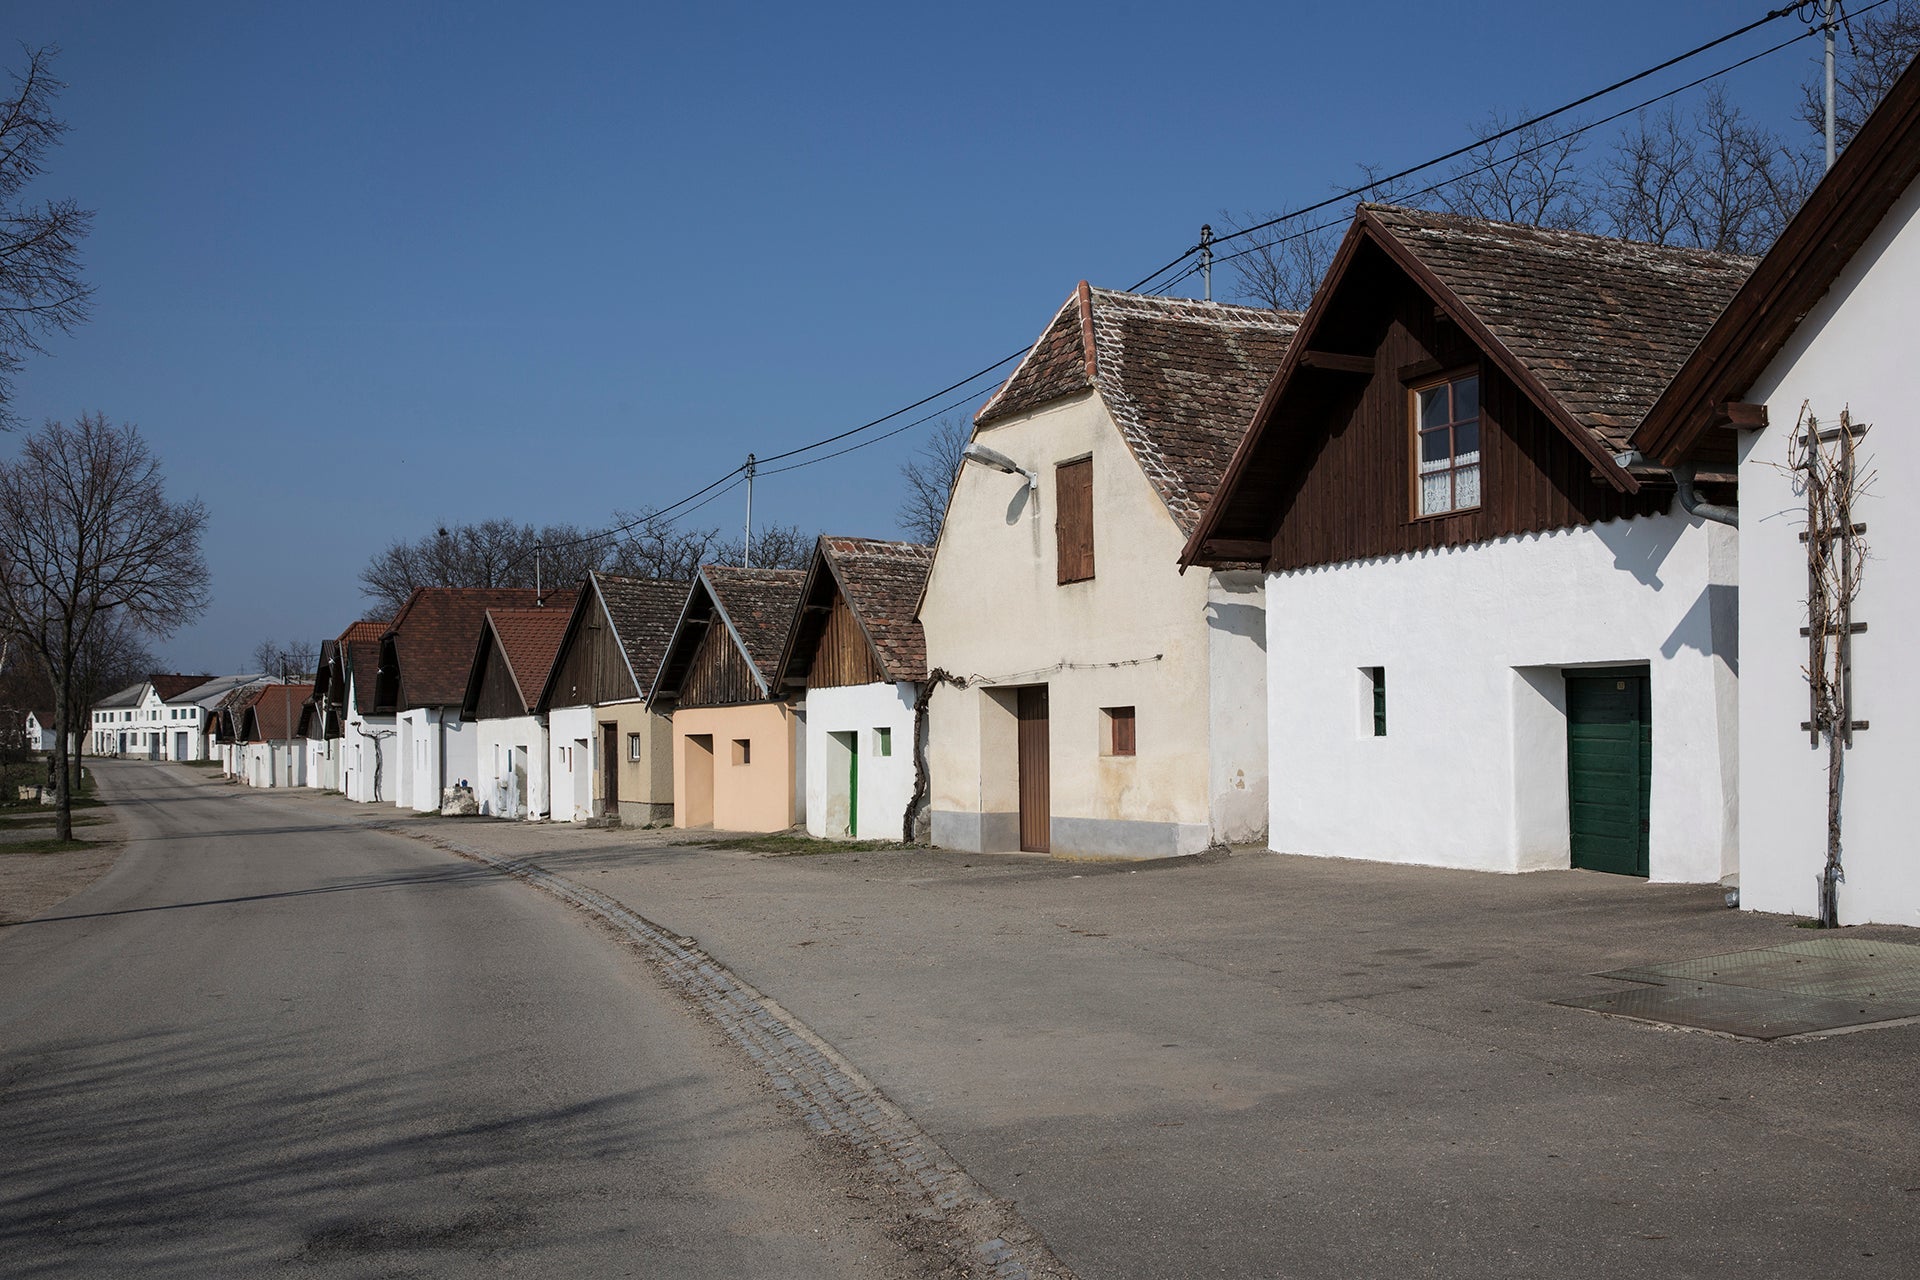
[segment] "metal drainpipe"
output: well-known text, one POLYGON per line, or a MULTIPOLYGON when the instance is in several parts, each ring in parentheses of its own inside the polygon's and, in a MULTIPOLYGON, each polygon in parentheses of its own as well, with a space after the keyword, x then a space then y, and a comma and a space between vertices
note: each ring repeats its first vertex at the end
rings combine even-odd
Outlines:
POLYGON ((1671 469, 1679 500, 1684 510, 1690 515, 1738 528, 1738 506, 1709 503, 1701 499, 1695 486, 1695 464, 1688 463, 1676 466, 1671 469))

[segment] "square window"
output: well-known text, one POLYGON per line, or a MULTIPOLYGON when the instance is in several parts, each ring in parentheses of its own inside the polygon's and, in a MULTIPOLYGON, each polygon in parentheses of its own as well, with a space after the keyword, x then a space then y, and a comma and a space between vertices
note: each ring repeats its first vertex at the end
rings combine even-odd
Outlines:
POLYGON ((751 765, 751 739, 732 739, 732 761, 735 766, 751 765))
POLYGON ((642 735, 638 733, 628 733, 627 738, 627 759, 631 762, 639 762, 642 758, 642 735))
POLYGON ((1134 706, 1101 708, 1103 726, 1103 754, 1111 756, 1134 756, 1136 752, 1136 716, 1134 706))
POLYGON ((890 757, 892 753, 892 732, 890 727, 881 727, 874 730, 874 754, 878 757, 890 757))
POLYGON ((1415 483, 1414 514, 1420 518, 1476 508, 1480 502, 1480 449, 1478 373, 1471 373, 1412 390, 1412 421, 1414 437, 1415 483))

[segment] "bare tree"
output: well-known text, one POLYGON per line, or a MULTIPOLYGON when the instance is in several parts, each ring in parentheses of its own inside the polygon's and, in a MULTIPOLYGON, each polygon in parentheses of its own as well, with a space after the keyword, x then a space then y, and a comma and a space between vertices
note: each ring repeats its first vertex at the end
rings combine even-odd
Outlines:
MULTIPOLYGON (((818 538, 818 533, 805 531, 798 525, 770 525, 754 531, 752 551, 752 566, 756 568, 779 569, 804 568, 809 564, 818 538)), ((743 563, 743 539, 734 539, 717 545, 707 563, 739 565, 743 563)))
MULTIPOLYGON (((1331 263, 1339 241, 1339 228, 1314 224, 1309 217, 1291 217, 1249 235, 1247 245, 1234 245, 1225 261, 1234 269, 1237 286, 1232 295, 1244 303, 1277 310, 1304 311, 1331 263)), ((1218 218, 1231 231, 1272 221, 1278 215, 1249 212, 1237 216, 1222 212, 1218 218)))
POLYGON ((912 540, 930 544, 937 541, 961 464, 963 452, 970 440, 970 432, 964 420, 943 418, 899 467, 906 490, 895 513, 900 529, 912 540))
POLYGON ((1533 123, 1501 138, 1515 122, 1496 112, 1473 130, 1480 143, 1454 164, 1438 195, 1443 208, 1455 214, 1559 229, 1584 230, 1592 223, 1593 195, 1580 159, 1584 147, 1577 122, 1533 123))
POLYGON ((84 708, 75 704, 75 679, 94 628, 117 617, 146 634, 169 635, 205 609, 209 577, 200 546, 208 517, 200 501, 168 502, 160 463, 133 425, 112 426, 102 414, 83 415, 71 426, 53 420, 26 437, 18 458, 0 464, 0 624, 39 656, 55 684, 57 839, 71 839, 71 789, 67 775, 69 744, 84 708))
POLYGON ((537 529, 532 525, 497 518, 475 523, 443 525, 415 541, 395 541, 373 557, 359 575, 364 594, 380 602, 389 612, 398 610, 417 587, 532 587, 539 585, 565 589, 589 571, 602 567, 609 551, 607 543, 570 524, 551 524, 537 529))
POLYGON ((271 639, 263 639, 254 649, 252 655, 253 669, 258 672, 290 678, 313 675, 318 669, 318 647, 310 641, 299 639, 290 640, 283 644, 271 639))
POLYGON ((93 215, 71 199, 25 200, 24 192, 67 127, 53 113, 53 102, 64 85, 50 73, 58 48, 25 48, 26 68, 10 73, 12 91, 0 104, 0 429, 19 425, 10 409, 14 378, 24 366, 26 355, 44 352, 41 341, 55 333, 69 332, 88 317, 91 288, 81 279, 78 246, 90 228, 93 215))
MULTIPOLYGON (((1835 111, 1837 148, 1844 148, 1895 82, 1920 53, 1920 0, 1895 0, 1892 5, 1846 20, 1836 44, 1835 111)), ((1817 139, 1824 139, 1825 123, 1824 72, 1816 69, 1803 84, 1800 116, 1817 139)))
POLYGON ((1742 254, 1762 254, 1783 229, 1817 179, 1808 157, 1789 148, 1777 134, 1750 121, 1715 85, 1689 117, 1671 108, 1641 116, 1616 145, 1608 166, 1604 216, 1615 234, 1628 238, 1742 254))
POLYGON ((658 517, 643 513, 616 513, 618 525, 630 526, 609 549, 603 567, 608 572, 634 577, 687 583, 700 565, 721 560, 721 540, 718 528, 685 529, 675 525, 670 517, 658 517))
MULTIPOLYGON (((72 681, 72 703, 77 724, 84 722, 90 708, 103 697, 141 681, 158 669, 158 664, 137 627, 125 613, 113 613, 97 617, 78 653, 72 681)), ((70 783, 77 789, 81 775, 81 760, 76 754, 69 762, 70 783)))

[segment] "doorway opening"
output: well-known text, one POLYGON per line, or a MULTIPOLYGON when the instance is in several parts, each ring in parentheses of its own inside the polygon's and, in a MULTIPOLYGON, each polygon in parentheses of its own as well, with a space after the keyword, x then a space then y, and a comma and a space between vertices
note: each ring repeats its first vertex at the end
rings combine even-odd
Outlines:
POLYGON ((714 823, 714 752, 712 735, 690 735, 683 738, 682 771, 684 799, 683 827, 711 827, 714 823))
POLYGON ((1038 685, 1018 688, 1016 709, 1017 721, 1020 847, 1023 852, 1050 852, 1050 736, 1048 686, 1038 685))
POLYGON ((1608 669, 1569 670, 1565 673, 1568 741, 1568 787, 1572 867, 1645 878, 1650 872, 1651 729, 1650 680, 1646 666, 1608 669))
POLYGON ((829 732, 826 737, 827 792, 823 834, 830 838, 857 838, 859 753, 857 732, 829 732))

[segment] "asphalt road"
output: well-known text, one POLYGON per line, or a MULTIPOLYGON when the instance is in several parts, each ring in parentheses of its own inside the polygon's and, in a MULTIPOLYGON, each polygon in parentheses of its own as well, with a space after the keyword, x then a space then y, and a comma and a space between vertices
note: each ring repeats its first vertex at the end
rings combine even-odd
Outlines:
POLYGON ((892 1276, 921 1274, 933 1261, 859 1163, 809 1135, 722 1041, 609 936, 541 893, 411 840, 309 817, 162 769, 102 760, 97 773, 131 833, 127 853, 109 876, 35 921, 0 929, 0 1270, 10 1276, 255 1275, 280 1268, 319 1275, 892 1276))

